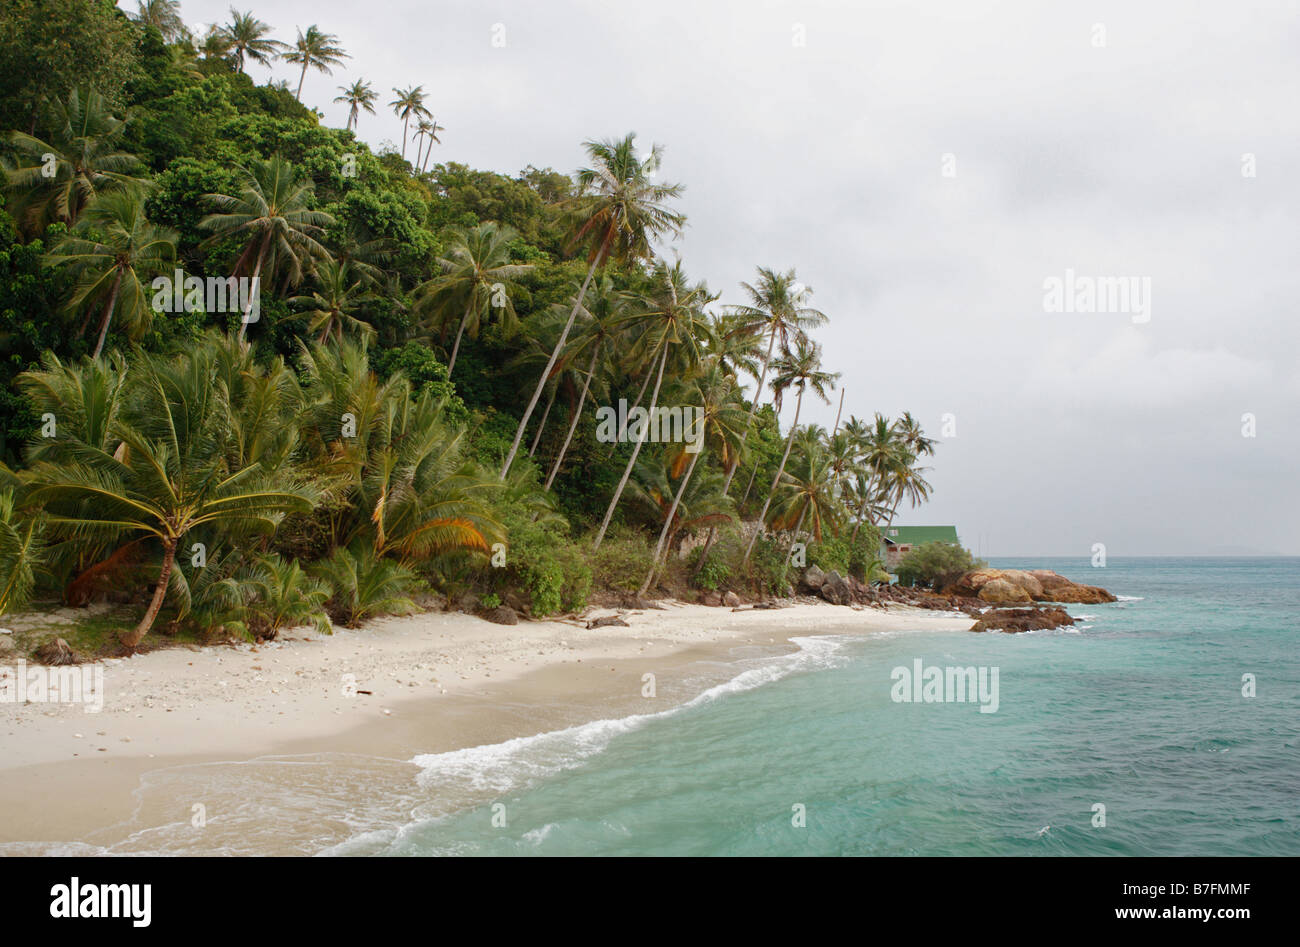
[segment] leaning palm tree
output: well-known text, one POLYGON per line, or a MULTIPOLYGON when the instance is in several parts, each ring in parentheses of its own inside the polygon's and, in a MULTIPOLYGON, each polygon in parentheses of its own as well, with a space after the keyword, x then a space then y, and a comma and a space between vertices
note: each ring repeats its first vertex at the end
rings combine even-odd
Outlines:
POLYGON ((330 338, 341 340, 346 332, 369 338, 375 336, 375 329, 367 322, 355 315, 371 301, 372 297, 363 277, 354 272, 351 264, 327 257, 316 264, 313 275, 316 287, 310 294, 293 297, 289 303, 304 307, 300 313, 309 319, 308 329, 322 342, 330 338))
POLYGON ((175 256, 179 235, 174 229, 152 225, 145 217, 143 197, 136 190, 103 193, 84 213, 72 233, 59 242, 46 257, 46 262, 54 267, 67 266, 77 281, 68 308, 85 314, 83 325, 87 324, 92 310, 99 307, 101 314, 97 338, 92 357, 98 359, 103 349, 110 325, 116 313, 134 339, 148 330, 153 318, 152 298, 148 287, 156 275, 168 270, 175 256))
POLYGON ((185 35, 185 26, 181 16, 179 0, 138 0, 137 11, 132 18, 143 25, 156 27, 166 42, 173 43, 182 39, 185 35))
POLYGON ((300 101, 302 88, 307 69, 311 67, 327 75, 332 75, 332 67, 342 66, 344 58, 351 58, 337 42, 339 37, 320 31, 313 23, 304 34, 300 29, 294 47, 282 57, 287 61, 296 64, 301 64, 300 79, 295 95, 296 100, 300 101))
POLYGON ((424 104, 425 94, 421 85, 406 89, 393 88, 396 98, 388 104, 394 111, 397 117, 403 120, 403 137, 402 158, 405 159, 409 123, 412 115, 418 119, 430 117, 431 113, 424 104))
MULTIPOLYGON (((657 355, 658 366, 653 389, 649 397, 647 418, 653 419, 666 366, 671 355, 677 355, 691 362, 698 361, 698 339, 703 333, 707 317, 703 308, 716 299, 703 283, 691 285, 679 260, 671 267, 659 261, 651 275, 651 289, 645 300, 647 308, 633 317, 632 329, 638 337, 635 347, 645 353, 647 363, 653 365, 657 355)), ((593 549, 599 549, 649 431, 648 423, 642 425, 621 479, 612 497, 594 541, 593 549)))
POLYGON ((884 497, 890 473, 906 460, 907 448, 898 435, 897 428, 885 417, 877 412, 871 425, 865 426, 854 418, 850 418, 850 426, 856 430, 860 427, 866 427, 860 435, 861 462, 871 488, 858 491, 859 508, 856 514, 856 522, 850 541, 855 541, 864 519, 874 524, 876 516, 868 507, 875 507, 884 497))
POLYGON ((137 646, 150 629, 162 605, 180 544, 193 529, 222 530, 233 536, 272 531, 286 513, 311 511, 316 492, 298 483, 288 470, 272 471, 259 461, 240 468, 228 465, 225 443, 230 434, 228 393, 213 381, 215 355, 211 345, 172 358, 144 355, 129 369, 130 405, 112 422, 111 435, 116 444, 111 452, 89 444, 77 445, 69 463, 39 462, 25 474, 31 501, 45 506, 52 529, 74 540, 149 538, 161 547, 162 559, 152 599, 138 626, 120 637, 129 649, 137 646))
POLYGON ((15 161, 5 169, 6 187, 11 199, 11 212, 29 234, 37 233, 55 221, 71 225, 99 194, 118 188, 147 186, 145 180, 137 176, 145 167, 135 155, 119 150, 130 119, 120 119, 112 115, 103 96, 92 90, 71 89, 65 98, 53 101, 46 121, 50 134, 44 139, 13 130, 7 138, 15 153, 15 161))
POLYGON ((358 79, 349 86, 342 86, 338 87, 342 94, 332 101, 349 105, 349 111, 346 126, 346 130, 355 130, 358 120, 360 111, 364 110, 371 114, 375 114, 374 105, 377 99, 377 94, 373 90, 368 82, 358 79))
POLYGON ((448 363, 448 378, 454 369, 463 335, 467 330, 472 338, 477 337, 480 328, 494 316, 509 333, 517 323, 510 291, 518 280, 533 269, 532 264, 512 264, 510 244, 518 237, 514 229, 488 222, 456 232, 445 256, 438 261, 442 273, 418 287, 416 293, 417 309, 429 313, 444 335, 452 322, 459 322, 448 363))
POLYGON ((243 186, 238 196, 207 194, 204 199, 218 211, 199 221, 199 227, 215 233, 201 245, 207 246, 229 238, 239 238, 248 241, 234 268, 234 276, 246 273, 250 268, 255 287, 243 312, 239 337, 244 338, 264 265, 271 261, 270 271, 274 273, 275 263, 287 266, 287 281, 294 285, 302 280, 304 257, 324 258, 329 255, 317 239, 334 220, 332 215, 309 208, 314 186, 310 176, 300 176, 291 164, 276 156, 267 161, 254 159, 243 175, 243 186))
POLYGON ((768 510, 784 472, 797 431, 804 393, 809 388, 824 401, 829 403, 826 391, 832 387, 839 374, 821 371, 821 346, 805 338, 797 340, 794 350, 783 354, 774 365, 777 373, 772 384, 777 397, 775 407, 779 413, 782 393, 793 387, 797 392, 796 409, 783 455, 757 521, 756 527, 746 548, 744 560, 747 564, 758 536, 763 530, 768 510))
POLYGON ((653 179, 662 160, 662 150, 656 145, 644 159, 636 151, 634 133, 620 140, 587 141, 584 145, 592 165, 576 173, 579 194, 568 204, 574 227, 570 247, 586 246, 588 262, 587 273, 569 317, 520 422, 499 476, 504 479, 515 457, 529 421, 586 296, 587 289, 597 269, 609 258, 627 262, 651 258, 655 239, 680 233, 686 217, 668 207, 668 202, 681 194, 682 186, 655 183, 653 179))
POLYGON ((289 48, 286 44, 268 37, 272 27, 253 16, 251 11, 241 14, 232 7, 230 11, 233 20, 222 28, 228 43, 228 50, 234 55, 237 71, 243 73, 246 59, 267 66, 280 55, 282 50, 289 48))
POLYGON ((419 153, 417 149, 417 163, 422 173, 425 171, 434 143, 442 144, 437 135, 439 131, 445 130, 443 126, 439 125, 433 118, 419 120, 417 134, 424 136, 429 143, 424 153, 423 161, 419 160, 419 153))
POLYGON ((686 456, 690 458, 666 517, 652 560, 652 564, 638 594, 646 594, 660 565, 661 558, 667 555, 670 528, 673 524, 680 504, 706 446, 713 449, 724 467, 729 464, 742 443, 744 426, 746 419, 742 393, 734 378, 717 358, 704 367, 701 373, 690 381, 683 400, 697 409, 695 428, 692 432, 694 451, 687 450, 688 444, 673 444, 668 452, 672 460, 670 470, 679 473, 686 456))
MULTIPOLYGON (((806 336, 808 330, 826 324, 827 318, 823 312, 804 305, 812 290, 797 281, 794 268, 782 274, 769 268, 759 267, 757 284, 741 283, 750 300, 749 304, 736 307, 733 311, 755 330, 768 335, 768 342, 756 388, 746 432, 752 427, 753 417, 763 396, 763 389, 775 345, 779 341, 784 353, 806 336)), ((741 502, 748 499, 758 468, 756 463, 741 502)), ((727 484, 729 488, 735 467, 728 471, 727 484)))

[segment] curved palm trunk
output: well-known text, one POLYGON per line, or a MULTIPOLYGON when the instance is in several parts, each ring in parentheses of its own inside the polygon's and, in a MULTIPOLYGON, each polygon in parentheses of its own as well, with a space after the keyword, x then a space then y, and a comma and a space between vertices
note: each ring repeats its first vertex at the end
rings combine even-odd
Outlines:
POLYGON ((300 80, 295 97, 297 101, 301 102, 301 93, 306 71, 308 66, 308 63, 305 59, 303 65, 300 75, 300 80))
POLYGON ((766 514, 788 459, 796 432, 801 409, 803 387, 800 387, 796 405, 796 410, 783 456, 770 490, 761 510, 758 520, 757 527, 747 547, 743 561, 747 565, 754 545, 759 534, 763 531, 766 514))
POLYGON ((100 356, 105 343, 106 336, 119 293, 122 279, 122 272, 119 267, 110 296, 102 318, 96 346, 91 358, 96 359, 100 356))
POLYGON ((645 595, 649 588, 659 568, 661 555, 664 551, 665 544, 682 498, 698 461, 704 450, 697 451, 690 464, 675 495, 667 515, 656 546, 650 569, 643 583, 638 592, 638 597, 645 595))
POLYGON ((404 119, 403 132, 403 144, 402 157, 405 161, 405 154, 407 146, 407 135, 409 123, 409 111, 404 119))
POLYGON ((597 362, 600 346, 598 345, 594 351, 588 369, 579 401, 569 425, 564 442, 544 484, 544 489, 549 490, 556 477, 579 422, 597 362))
MULTIPOLYGON (((729 465, 721 494, 726 497, 740 461, 740 456, 752 426, 759 403, 768 371, 776 337, 776 331, 774 326, 770 334, 769 345, 764 358, 754 397, 738 447, 735 460, 729 465)), ((716 538, 717 527, 710 527, 706 541, 692 573, 693 578, 702 569, 709 551, 716 538)), ((751 475, 751 486, 758 468, 756 459, 754 474, 751 475)), ((737 504, 737 514, 741 504, 737 504)), ((749 492, 747 487, 745 499, 749 492)))
POLYGON ((123 644, 132 649, 136 647, 149 631, 158 613, 164 600, 175 558, 176 541, 172 540, 164 545, 164 556, 161 570, 150 605, 137 627, 130 632, 123 633, 121 637, 123 644))
POLYGON ((602 542, 640 451, 648 434, 649 420, 653 415, 668 355, 669 345, 665 339, 655 386, 650 399, 648 417, 626 466, 619 484, 608 508, 593 546, 593 550, 598 549, 602 542))
POLYGON ((462 338, 464 332, 470 315, 470 308, 473 304, 472 299, 468 308, 460 323, 448 364, 448 380, 450 380, 451 374, 454 368, 462 338))
POLYGON ((562 333, 541 376, 528 406, 521 419, 511 448, 502 468, 499 479, 504 480, 517 453, 529 419, 539 400, 545 384, 564 345, 567 341, 568 334, 585 299, 585 295, 595 271, 604 257, 605 251, 603 246, 590 265, 570 316, 562 333))
POLYGON ((534 456, 546 423, 557 396, 559 387, 558 382, 553 388, 544 413, 529 449, 529 457, 534 456))
POLYGON ((248 323, 248 318, 256 296, 260 296, 260 274, 270 239, 270 231, 268 231, 259 252, 252 279, 253 283, 251 287, 248 301, 242 314, 238 338, 241 342, 245 339, 248 323))
MULTIPOLYGON (((640 406, 641 400, 644 396, 650 380, 654 373, 653 362, 653 357, 651 363, 646 373, 636 398, 631 407, 636 407, 640 406)), ((626 432, 626 426, 627 418, 622 419, 620 428, 618 432, 618 437, 621 441, 626 432)))

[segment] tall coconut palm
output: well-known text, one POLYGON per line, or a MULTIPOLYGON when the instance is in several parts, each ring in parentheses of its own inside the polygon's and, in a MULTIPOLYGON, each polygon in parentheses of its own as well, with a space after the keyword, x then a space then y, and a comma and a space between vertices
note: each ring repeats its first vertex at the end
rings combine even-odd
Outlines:
POLYGON ((608 276, 603 276, 589 293, 587 302, 581 308, 585 318, 569 346, 570 358, 579 363, 586 357, 586 368, 581 394, 572 414, 566 435, 545 482, 544 489, 550 489, 560 469, 575 432, 588 396, 596 379, 597 369, 601 359, 613 351, 619 340, 624 336, 628 317, 628 299, 626 295, 615 290, 613 282, 608 276))
POLYGON ((205 34, 197 47, 200 56, 206 62, 214 62, 221 61, 229 63, 231 54, 232 42, 229 33, 215 24, 209 26, 205 34))
POLYGON ((321 31, 313 23, 304 34, 300 29, 294 47, 282 57, 287 61, 296 64, 301 64, 300 79, 295 95, 296 100, 300 101, 302 88, 307 69, 311 67, 327 75, 332 75, 332 67, 343 66, 343 60, 350 57, 338 43, 338 37, 321 31))
MULTIPOLYGON (((698 341, 707 319, 704 308, 715 299, 703 283, 690 284, 679 260, 671 267, 661 261, 657 263, 650 277, 651 287, 646 299, 647 309, 634 316, 633 331, 637 337, 636 347, 646 354, 648 364, 653 364, 656 354, 660 353, 653 391, 649 397, 647 418, 654 417, 665 368, 671 355, 684 354, 692 361, 698 360, 698 341)), ((593 549, 599 549, 646 438, 650 423, 642 426, 620 481, 612 497, 594 541, 593 549)))
MULTIPOLYGON (((266 161, 254 159, 243 172, 243 185, 238 196, 207 194, 203 198, 218 211, 203 218, 198 225, 214 233, 202 246, 208 246, 228 238, 239 238, 248 241, 234 268, 234 275, 249 274, 256 281, 260 281, 263 267, 269 263, 268 272, 274 272, 278 264, 287 267, 286 281, 295 285, 302 280, 304 258, 329 256, 317 239, 334 220, 330 214, 309 208, 315 185, 309 176, 299 174, 291 164, 277 155, 266 161)), ((238 338, 244 338, 252 305, 261 283, 257 283, 244 310, 238 338)))
POLYGON ((669 208, 668 202, 681 194, 682 186, 656 183, 653 179, 662 161, 662 150, 656 145, 644 159, 636 151, 634 133, 620 140, 587 141, 584 146, 592 165, 577 172, 578 195, 567 205, 574 226, 570 246, 587 248, 588 269, 567 323, 519 423, 512 445, 499 476, 504 479, 515 457, 532 414, 586 296, 587 290, 597 269, 609 258, 627 262, 651 258, 655 239, 678 234, 685 222, 685 216, 669 208))
POLYGON ((746 415, 743 397, 734 377, 726 369, 719 358, 706 363, 701 373, 688 383, 688 391, 682 400, 696 408, 695 426, 690 435, 695 438, 695 452, 687 451, 687 443, 671 445, 667 452, 671 459, 670 470, 681 474, 679 486, 665 519, 652 560, 652 565, 638 593, 644 596, 653 580, 661 560, 671 547, 666 545, 679 506, 706 446, 713 449, 725 469, 740 446, 746 415), (688 456, 689 463, 684 473, 679 470, 688 456))
POLYGON ((371 114, 375 114, 374 105, 377 99, 377 94, 366 81, 358 79, 349 86, 342 86, 338 87, 342 94, 332 101, 349 105, 349 111, 346 126, 346 130, 356 130, 360 111, 364 110, 371 114))
POLYGON ((784 392, 792 388, 797 391, 796 409, 783 455, 757 521, 756 527, 746 548, 744 560, 747 564, 758 536, 763 530, 767 513, 786 465, 797 431, 805 391, 811 389, 820 398, 828 404, 827 390, 832 387, 839 374, 821 371, 821 346, 805 338, 797 340, 793 351, 784 353, 774 364, 777 375, 772 382, 776 396, 776 408, 779 414, 781 398, 784 392))
POLYGON ((510 292, 520 278, 532 270, 534 265, 510 263, 510 244, 519 236, 513 229, 489 222, 455 232, 446 255, 438 260, 442 273, 418 287, 416 293, 417 309, 429 315, 445 337, 447 329, 453 322, 459 323, 448 361, 448 378, 454 369, 463 335, 467 330, 472 338, 476 338, 481 327, 494 317, 510 332, 518 323, 510 292))
POLYGON ((171 43, 177 42, 185 36, 185 26, 181 16, 179 0, 138 0, 136 13, 132 18, 143 25, 156 27, 166 42, 171 43))
POLYGON ((433 119, 420 119, 417 126, 417 135, 422 136, 427 140, 428 144, 424 152, 423 160, 420 160, 420 153, 417 147, 417 163, 422 173, 425 171, 434 143, 442 144, 436 133, 445 129, 433 119))
MULTIPOLYGON (((856 517, 857 521, 850 542, 856 539, 864 518, 874 523, 874 516, 869 514, 868 507, 880 501, 891 471, 896 469, 906 456, 906 447, 900 440, 896 427, 883 416, 877 412, 872 423, 860 436, 861 462, 872 488, 858 492, 859 507, 856 517)), ((850 418, 850 425, 855 426, 856 419, 850 418)))
POLYGON ((68 266, 77 280, 69 306, 72 311, 85 313, 88 321, 91 309, 99 308, 101 313, 97 338, 92 358, 100 357, 113 316, 117 314, 133 339, 148 331, 153 319, 152 294, 148 287, 155 276, 170 270, 179 238, 176 230, 151 224, 145 217, 143 197, 136 190, 103 193, 83 214, 73 232, 57 244, 45 260, 52 266, 68 266))
MULTIPOLYGON (((825 324, 828 320, 824 313, 805 305, 812 291, 797 280, 794 268, 782 274, 769 268, 759 267, 757 284, 741 283, 749 299, 749 304, 736 307, 734 311, 756 331, 768 334, 768 342, 756 388, 746 432, 752 427, 753 417, 763 396, 763 389, 776 343, 780 342, 782 352, 788 351, 807 335, 808 330, 825 324)), ((742 498, 742 504, 748 499, 758 468, 757 463, 742 498)), ((728 489, 735 471, 733 467, 728 473, 727 482, 728 489)))
POLYGON ((13 130, 7 137, 17 159, 5 169, 6 187, 11 199, 11 211, 28 234, 36 234, 55 221, 71 225, 99 194, 122 187, 145 188, 146 182, 137 176, 145 167, 135 155, 119 150, 130 120, 113 117, 103 96, 92 90, 73 89, 63 98, 52 102, 46 122, 50 134, 44 139, 13 130))
POLYGON ((421 85, 406 89, 392 89, 396 97, 389 105, 394 111, 397 117, 403 120, 403 135, 402 158, 405 159, 409 123, 412 115, 418 119, 430 117, 431 113, 424 104, 425 94, 421 85))
POLYGON ((240 13, 232 7, 230 11, 232 20, 222 28, 229 45, 228 49, 234 56, 237 71, 243 73, 246 60, 251 60, 266 67, 286 49, 287 45, 268 36, 272 29, 269 25, 253 16, 252 12, 240 13))
POLYGON ((301 314, 309 319, 308 330, 316 334, 317 340, 323 342, 330 338, 340 341, 346 332, 369 338, 375 336, 375 328, 355 314, 365 308, 372 298, 365 279, 354 271, 350 263, 327 258, 317 263, 313 273, 316 288, 309 294, 290 298, 289 303, 303 307, 301 314))
POLYGON ((228 394, 215 382, 212 347, 202 347, 172 358, 141 355, 130 370, 128 406, 112 422, 111 435, 117 446, 110 452, 91 445, 79 445, 72 463, 39 462, 25 475, 32 500, 45 506, 53 529, 73 539, 144 537, 156 541, 163 551, 159 574, 149 606, 136 628, 120 636, 128 649, 137 646, 150 629, 162 605, 181 542, 193 529, 228 530, 232 535, 271 531, 287 512, 309 512, 316 492, 298 483, 288 470, 271 471, 259 461, 237 469, 228 465, 225 443, 230 431, 228 394))

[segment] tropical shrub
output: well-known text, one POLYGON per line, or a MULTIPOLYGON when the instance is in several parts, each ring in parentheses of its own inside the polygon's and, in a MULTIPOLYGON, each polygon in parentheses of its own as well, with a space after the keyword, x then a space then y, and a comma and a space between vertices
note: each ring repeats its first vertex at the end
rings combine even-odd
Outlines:
POLYGON ((935 541, 924 543, 914 548, 903 557, 897 568, 899 583, 907 585, 922 585, 939 588, 956 579, 966 572, 985 566, 984 560, 975 559, 967 549, 956 544, 935 541))
POLYGON ((366 619, 380 615, 411 614, 419 609, 409 597, 421 584, 414 572, 398 562, 377 556, 372 547, 365 543, 358 543, 352 548, 339 548, 327 559, 313 566, 313 574, 327 582, 332 591, 327 607, 334 620, 354 629, 366 619))

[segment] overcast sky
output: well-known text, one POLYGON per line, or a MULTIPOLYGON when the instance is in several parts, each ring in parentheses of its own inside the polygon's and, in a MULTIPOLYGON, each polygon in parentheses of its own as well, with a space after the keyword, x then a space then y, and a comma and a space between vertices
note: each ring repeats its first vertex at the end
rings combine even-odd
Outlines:
MULTIPOLYGON (((1097 541, 1110 555, 1300 554, 1300 265, 1300 187, 1300 13, 1295 2, 1032 2, 860 3, 560 0, 451 3, 259 0, 252 9, 286 42, 311 23, 337 36, 353 58, 333 76, 309 73, 302 98, 342 127, 346 108, 332 102, 340 84, 364 77, 390 102, 392 86, 422 85, 443 132, 433 158, 514 174, 529 164, 570 172, 583 164, 582 140, 633 132, 666 148, 661 179, 685 184, 686 234, 666 249, 731 303, 759 265, 796 270, 832 323, 818 333, 828 369, 843 373, 845 416, 909 410, 936 436, 950 414, 956 424, 933 458, 933 500, 899 515, 900 524, 955 524, 965 544, 985 555, 1088 555, 1097 541), (1045 312, 1045 280, 1077 276, 1149 279, 1149 312, 1045 312), (1242 436, 1246 413, 1254 415, 1255 437, 1242 436)), ((401 142, 401 123, 384 108, 360 119, 359 134, 374 147, 401 142)), ((182 0, 190 25, 228 20, 227 3, 182 0)), ((298 80, 294 65, 280 63, 251 75, 298 80)), ((832 426, 834 403, 805 409, 805 418, 832 426)))

